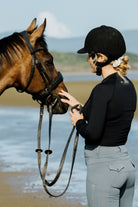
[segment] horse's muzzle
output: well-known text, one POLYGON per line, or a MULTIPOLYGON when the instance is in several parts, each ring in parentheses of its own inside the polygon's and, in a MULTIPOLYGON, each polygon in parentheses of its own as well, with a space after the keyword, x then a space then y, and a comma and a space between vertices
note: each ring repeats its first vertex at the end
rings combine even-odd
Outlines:
POLYGON ((68 105, 68 104, 61 102, 61 98, 57 95, 52 95, 54 94, 50 95, 49 95, 46 100, 45 103, 46 106, 47 104, 47 108, 49 111, 49 106, 52 105, 52 113, 55 114, 63 114, 67 112, 69 106, 68 105))

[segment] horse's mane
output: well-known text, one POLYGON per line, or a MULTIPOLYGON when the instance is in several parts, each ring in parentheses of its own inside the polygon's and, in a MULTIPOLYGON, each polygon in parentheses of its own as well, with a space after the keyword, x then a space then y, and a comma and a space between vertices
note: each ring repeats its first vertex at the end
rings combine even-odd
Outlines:
POLYGON ((13 56, 17 55, 17 51, 19 51, 19 48, 25 48, 25 45, 19 34, 20 33, 13 33, 13 34, 0 40, 0 65, 2 65, 3 61, 4 60, 5 60, 9 63, 11 63, 11 60, 15 57, 13 56))
MULTIPOLYGON (((4 60, 5 60, 10 64, 12 63, 12 59, 13 61, 16 55, 17 58, 18 54, 18 51, 21 51, 22 48, 23 50, 26 46, 24 42, 21 37, 20 33, 13 33, 13 34, 0 40, 0 64, 1 66, 4 60)), ((48 52, 47 44, 44 38, 44 36, 43 36, 39 38, 38 38, 36 42, 36 46, 38 44, 42 47, 44 47, 48 52)))

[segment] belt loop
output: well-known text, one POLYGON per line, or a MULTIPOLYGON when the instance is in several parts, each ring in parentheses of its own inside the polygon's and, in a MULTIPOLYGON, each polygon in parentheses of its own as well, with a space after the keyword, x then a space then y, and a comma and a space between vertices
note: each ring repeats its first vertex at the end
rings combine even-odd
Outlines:
POLYGON ((120 151, 121 153, 122 151, 122 150, 120 146, 118 146, 118 147, 120 151))
POLYGON ((100 152, 100 147, 102 146, 98 146, 96 150, 96 153, 99 158, 100 152))

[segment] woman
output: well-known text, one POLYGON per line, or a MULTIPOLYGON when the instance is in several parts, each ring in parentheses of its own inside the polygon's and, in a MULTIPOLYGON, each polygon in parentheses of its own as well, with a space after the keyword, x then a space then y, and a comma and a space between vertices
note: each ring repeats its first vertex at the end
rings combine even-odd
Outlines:
MULTIPOLYGON (((70 112, 72 124, 74 125, 79 133, 85 140, 85 157, 87 168, 87 180, 86 185, 88 204, 89 207, 132 207, 135 179, 135 171, 134 166, 128 154, 126 146, 125 146, 136 106, 136 94, 135 89, 131 81, 126 77, 127 69, 129 69, 127 56, 122 57, 126 50, 125 42, 121 33, 114 28, 106 26, 101 26, 90 31, 85 40, 84 48, 80 49, 77 53, 88 53, 87 61, 91 64, 92 72, 103 76, 103 81, 94 88, 88 100, 82 108, 82 113, 80 114, 74 108, 73 112, 70 112)), ((73 106, 80 103, 72 96, 68 92, 61 91, 59 95, 66 97, 61 100, 71 106, 73 106)))

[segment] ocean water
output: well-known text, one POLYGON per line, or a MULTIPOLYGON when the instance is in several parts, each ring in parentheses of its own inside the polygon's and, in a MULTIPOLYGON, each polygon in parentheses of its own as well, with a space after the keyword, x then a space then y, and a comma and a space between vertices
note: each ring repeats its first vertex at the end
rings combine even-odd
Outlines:
MULTIPOLYGON (((72 74, 64 75, 64 81, 102 81, 103 77, 102 79, 102 76, 97 76, 93 73, 90 73, 86 74, 72 74)), ((130 80, 138 80, 138 72, 136 71, 131 71, 131 69, 127 75, 128 78, 130 78, 130 80)))
MULTIPOLYGON (((14 171, 23 172, 31 172, 32 176, 23 183, 22 187, 22 191, 26 192, 30 192, 34 191, 37 192, 43 189, 42 182, 40 178, 38 169, 37 164, 37 153, 34 151, 37 147, 37 132, 39 117, 39 108, 10 107, 0 107, 0 163, 3 171, 16 172, 14 171)), ((50 180, 55 176, 60 160, 62 154, 67 140, 72 127, 70 122, 70 118, 68 112, 64 115, 57 115, 53 116, 52 134, 52 138, 51 147, 53 151, 52 155, 50 157, 48 168, 48 174, 47 179, 50 180)), ((86 172, 86 168, 84 158, 84 141, 82 137, 80 137, 79 140, 76 159, 75 163, 72 177, 70 185, 65 195, 67 197, 70 199, 77 199, 82 204, 86 205, 86 190, 85 186, 86 172)), ((138 120, 133 120, 131 129, 128 140, 127 146, 131 156, 136 166, 136 184, 134 202, 134 207, 138 207, 138 139, 138 120)), ((63 191, 66 185, 69 173, 71 163, 72 155, 72 151, 75 134, 74 135, 72 141, 68 150, 66 160, 61 177, 57 183, 52 190, 60 193, 63 191)), ((43 150, 46 150, 48 145, 48 114, 46 110, 45 111, 42 129, 42 142, 41 142, 43 150)), ((44 163, 46 154, 42 153, 42 168, 44 163)))

